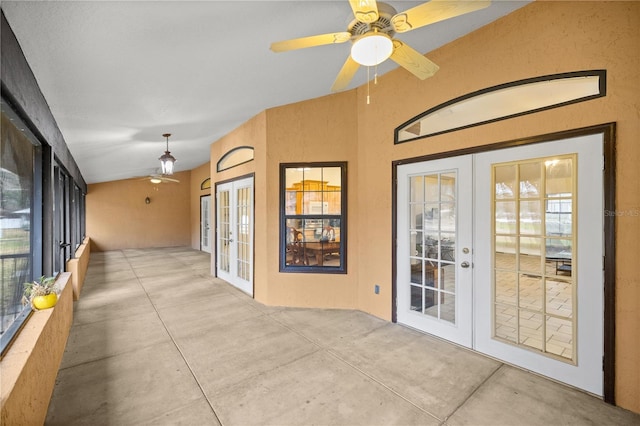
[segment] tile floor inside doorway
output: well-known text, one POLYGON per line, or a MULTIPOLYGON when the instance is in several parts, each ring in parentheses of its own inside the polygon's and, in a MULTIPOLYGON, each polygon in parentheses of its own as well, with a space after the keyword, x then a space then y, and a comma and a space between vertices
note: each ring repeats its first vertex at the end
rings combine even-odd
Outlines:
POLYGON ((607 404, 594 397, 404 327, 358 311, 267 307, 209 274, 209 254, 183 248, 92 252, 87 278, 79 301, 75 303, 73 324, 47 416, 47 425, 394 425, 625 425, 640 424, 640 416, 607 404))

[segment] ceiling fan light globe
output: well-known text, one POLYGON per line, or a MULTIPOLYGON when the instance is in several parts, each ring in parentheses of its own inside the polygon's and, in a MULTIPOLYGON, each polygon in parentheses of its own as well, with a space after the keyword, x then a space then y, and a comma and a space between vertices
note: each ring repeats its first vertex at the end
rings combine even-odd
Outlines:
POLYGON ((158 184, 162 182, 163 181, 159 178, 154 177, 150 179, 150 182, 154 184, 158 184))
POLYGON ((351 55, 352 59, 361 65, 366 66, 374 66, 381 63, 390 57, 393 51, 393 43, 391 39, 387 34, 375 32, 363 35, 354 42, 351 49, 351 55))

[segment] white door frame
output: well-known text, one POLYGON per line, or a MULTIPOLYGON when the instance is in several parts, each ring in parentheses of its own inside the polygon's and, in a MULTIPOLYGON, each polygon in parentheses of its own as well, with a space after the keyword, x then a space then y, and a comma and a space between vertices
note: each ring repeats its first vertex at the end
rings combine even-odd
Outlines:
POLYGON ((211 219, 212 215, 211 206, 211 194, 200 196, 200 216, 201 220, 200 233, 200 250, 208 253, 212 253, 212 234, 211 219))
MULTIPOLYGON (((604 158, 602 166, 603 176, 601 181, 604 194, 598 208, 604 213, 603 234, 603 243, 606 256, 604 256, 604 293, 603 301, 604 311, 597 320, 602 327, 603 351, 603 358, 597 364, 603 366, 604 374, 604 382, 600 388, 604 391, 594 392, 600 395, 604 394, 604 401, 615 404, 615 239, 615 215, 609 212, 615 212, 615 123, 609 123, 588 128, 572 130, 522 140, 510 141, 492 144, 490 151, 545 142, 574 138, 587 135, 599 135, 602 141, 604 158)), ((398 213, 398 167, 405 164, 435 160, 447 157, 447 153, 440 153, 435 155, 407 160, 398 160, 393 162, 393 176, 395 184, 393 198, 393 267, 392 322, 398 322, 398 267, 398 213)), ((451 152, 450 155, 485 153, 489 151, 486 147, 478 147, 462 151, 451 152)), ((602 176, 599 167, 595 173, 598 177, 602 176)), ((602 306, 598 309, 602 313, 602 306)), ((603 263, 601 258, 598 264, 603 263)))
POLYGON ((216 214, 216 276, 228 282, 253 297, 253 280, 254 260, 253 256, 254 238, 254 219, 255 215, 254 200, 254 177, 250 176, 216 184, 216 204, 215 208, 216 214), (228 215, 229 225, 226 231, 221 229, 220 212, 221 205, 220 194, 224 192, 229 192, 229 210, 228 215), (241 207, 247 209, 248 214, 238 218, 238 201, 237 197, 238 191, 249 188, 250 192, 247 201, 248 205, 241 207), (248 269, 242 270, 242 265, 248 269), (223 255, 228 256, 224 261, 223 255), (229 235, 223 234, 229 231, 229 235))

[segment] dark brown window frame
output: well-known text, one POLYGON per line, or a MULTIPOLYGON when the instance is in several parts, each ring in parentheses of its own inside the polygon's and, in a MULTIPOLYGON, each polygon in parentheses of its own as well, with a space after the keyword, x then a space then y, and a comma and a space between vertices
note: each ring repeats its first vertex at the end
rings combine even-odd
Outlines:
POLYGON ((473 127, 534 113, 602 97, 606 96, 606 70, 590 70, 570 72, 534 77, 501 84, 472 92, 450 100, 440 104, 423 112, 398 126, 394 131, 394 144, 401 144, 473 127), (468 101, 474 98, 493 93, 506 89, 538 83, 557 80, 578 78, 579 77, 599 77, 599 90, 597 94, 580 97, 562 102, 511 114, 509 114, 486 120, 482 120, 436 132, 418 136, 404 140, 400 140, 400 132, 404 129, 415 123, 419 123, 422 119, 439 111, 446 110, 464 101, 468 101))
POLYGON ((216 171, 219 172, 230 169, 249 162, 254 161, 254 156, 250 159, 243 161, 231 164, 232 165, 224 165, 225 161, 235 154, 241 151, 252 151, 252 155, 255 152, 254 148, 250 146, 240 146, 232 149, 227 152, 221 156, 216 165, 216 171))
POLYGON ((279 268, 279 272, 294 273, 347 274, 347 234, 347 169, 348 163, 345 161, 341 162, 316 162, 294 163, 280 163, 280 215, 279 268), (286 170, 292 168, 326 168, 330 167, 341 167, 341 213, 338 215, 317 215, 331 219, 340 219, 340 267, 309 265, 311 266, 289 265, 286 264, 287 236, 287 219, 310 219, 309 215, 291 215, 286 214, 286 194, 287 190, 286 179, 286 170))

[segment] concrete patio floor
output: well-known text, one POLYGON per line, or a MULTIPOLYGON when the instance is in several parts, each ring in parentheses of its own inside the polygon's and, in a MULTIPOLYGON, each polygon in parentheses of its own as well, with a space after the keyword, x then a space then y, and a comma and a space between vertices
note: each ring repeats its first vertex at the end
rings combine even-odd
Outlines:
POLYGON ((74 320, 46 420, 47 425, 466 425, 640 425, 640 416, 607 404, 597 398, 432 337, 358 311, 267 307, 210 274, 209 255, 189 248, 137 249, 93 253, 81 297, 74 307, 74 320))

